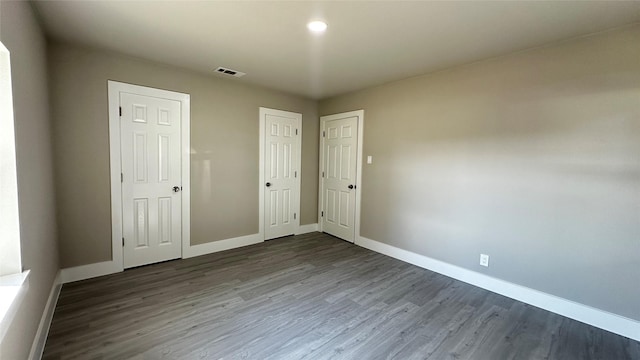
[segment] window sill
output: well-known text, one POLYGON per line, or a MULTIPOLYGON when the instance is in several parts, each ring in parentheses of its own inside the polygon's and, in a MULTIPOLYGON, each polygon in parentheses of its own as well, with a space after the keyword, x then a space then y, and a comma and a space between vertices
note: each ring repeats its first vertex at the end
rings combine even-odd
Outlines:
POLYGON ((5 325, 5 320, 9 321, 11 320, 6 318, 14 302, 18 299, 21 289, 28 284, 26 283, 31 270, 27 270, 20 273, 10 275, 0 276, 0 323, 4 329, 5 325))

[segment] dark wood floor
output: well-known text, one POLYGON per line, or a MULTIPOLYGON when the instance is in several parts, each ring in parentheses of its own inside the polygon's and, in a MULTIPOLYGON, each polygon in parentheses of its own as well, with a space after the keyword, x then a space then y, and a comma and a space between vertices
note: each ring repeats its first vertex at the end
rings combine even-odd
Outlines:
POLYGON ((125 271, 126 272, 64 285, 55 312, 44 355, 45 359, 383 359, 640 359, 640 343, 542 310, 356 246, 323 234, 316 233, 274 240, 261 244, 190 259, 167 262, 125 271))

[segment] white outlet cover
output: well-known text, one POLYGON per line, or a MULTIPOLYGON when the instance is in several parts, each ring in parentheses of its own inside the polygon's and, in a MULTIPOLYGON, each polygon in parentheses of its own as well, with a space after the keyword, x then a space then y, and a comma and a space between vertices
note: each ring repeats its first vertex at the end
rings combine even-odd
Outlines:
POLYGON ((480 254, 480 265, 483 266, 488 267, 489 265, 489 255, 484 254, 480 254))
POLYGON ((367 164, 372 164, 372 156, 367 156, 367 164))

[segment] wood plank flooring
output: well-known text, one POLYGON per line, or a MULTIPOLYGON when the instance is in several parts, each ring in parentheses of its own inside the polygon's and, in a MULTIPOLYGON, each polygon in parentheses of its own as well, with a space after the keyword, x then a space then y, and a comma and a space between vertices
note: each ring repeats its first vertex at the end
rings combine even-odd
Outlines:
POLYGON ((261 244, 190 259, 172 261, 129 270, 121 273, 64 285, 55 312, 43 359, 488 359, 640 359, 640 343, 563 317, 379 254, 321 233, 272 240, 261 244))

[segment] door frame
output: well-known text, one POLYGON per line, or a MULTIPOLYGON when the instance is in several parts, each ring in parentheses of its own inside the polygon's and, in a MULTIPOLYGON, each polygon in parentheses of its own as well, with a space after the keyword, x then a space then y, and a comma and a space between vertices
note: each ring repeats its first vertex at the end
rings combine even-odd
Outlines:
POLYGON ((320 117, 320 127, 319 132, 320 138, 319 142, 320 146, 319 151, 319 161, 318 204, 318 231, 323 232, 323 218, 322 213, 324 205, 323 203, 324 183, 323 170, 324 172, 324 146, 325 138, 322 133, 327 121, 335 120, 348 117, 357 117, 358 121, 357 128, 358 132, 356 162, 356 186, 355 193, 356 195, 354 217, 354 244, 357 244, 360 239, 361 199, 361 189, 363 146, 364 110, 361 109, 347 112, 323 116, 320 117))
POLYGON ((295 165, 299 176, 296 177, 298 192, 295 203, 297 217, 294 221, 295 234, 299 233, 300 226, 301 192, 301 181, 302 173, 301 169, 302 149, 301 143, 302 135, 302 114, 294 112, 275 109, 263 107, 259 107, 259 197, 259 236, 261 240, 265 240, 266 233, 264 228, 265 224, 264 218, 265 214, 265 203, 264 199, 265 185, 265 150, 266 120, 265 116, 269 114, 286 117, 294 116, 298 122, 297 127, 300 133, 296 137, 296 145, 299 155, 295 165))
POLYGON ((181 211, 182 221, 181 258, 184 258, 190 245, 190 121, 190 95, 188 94, 108 80, 108 106, 109 128, 110 166, 112 245, 112 261, 116 271, 124 271, 124 261, 122 241, 123 236, 122 221, 122 202, 120 120, 120 93, 123 92, 178 101, 181 103, 181 152, 182 202, 181 211))

